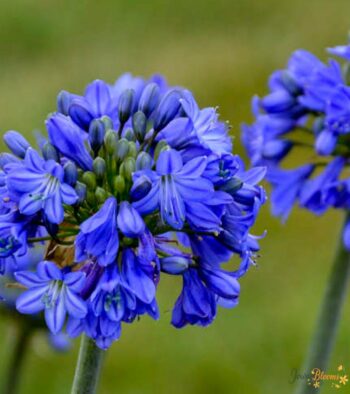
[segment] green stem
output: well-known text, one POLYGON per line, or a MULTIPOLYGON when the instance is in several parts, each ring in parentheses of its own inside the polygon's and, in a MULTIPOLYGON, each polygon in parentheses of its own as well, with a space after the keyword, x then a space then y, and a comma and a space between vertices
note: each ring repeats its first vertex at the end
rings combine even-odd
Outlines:
MULTIPOLYGON (((304 365, 303 372, 311 375, 311 371, 315 368, 318 368, 326 373, 332 351, 335 341, 338 326, 350 276, 350 254, 344 247, 341 233, 339 244, 331 274, 325 292, 323 302, 320 309, 315 331, 312 338, 307 356, 304 365)), ((315 388, 307 384, 306 380, 300 380, 296 392, 298 394, 315 394, 315 388)), ((345 222, 349 219, 350 215, 348 212, 345 222)))
POLYGON ((29 341, 31 337, 32 329, 26 324, 19 324, 18 331, 15 336, 14 341, 14 345, 12 350, 9 354, 10 361, 9 362, 7 373, 4 377, 4 384, 2 394, 14 394, 18 392, 18 386, 20 381, 20 377, 22 370, 25 356, 29 341))
POLYGON ((83 334, 81 341, 80 349, 76 368, 75 373, 71 394, 94 394, 96 393, 102 362, 104 352, 96 346, 93 340, 83 334))

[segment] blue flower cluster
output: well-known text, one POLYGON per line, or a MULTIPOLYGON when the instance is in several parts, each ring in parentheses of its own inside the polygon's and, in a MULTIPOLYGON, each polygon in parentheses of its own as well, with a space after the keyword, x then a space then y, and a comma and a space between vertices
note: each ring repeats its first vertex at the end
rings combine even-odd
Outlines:
POLYGON ((125 74, 112 85, 99 80, 92 82, 82 96, 63 91, 57 97, 57 111, 46 120, 48 139, 40 138, 39 149, 33 148, 22 135, 14 131, 7 132, 3 138, 11 152, 0 155, 0 261, 3 272, 11 264, 16 279, 25 290, 17 299, 17 311, 26 314, 43 313, 48 327, 54 335, 65 330, 72 337, 84 333, 95 340, 98 346, 106 350, 120 335, 122 324, 131 322, 146 313, 154 319, 160 317, 155 293, 162 273, 183 277, 183 288, 173 310, 172 323, 177 329, 191 323, 206 327, 215 318, 218 305, 230 308, 237 304, 240 292, 239 279, 255 261, 259 238, 249 233, 266 198, 260 183, 265 174, 265 167, 257 167, 247 170, 238 156, 231 154, 232 146, 227 124, 219 120, 215 108, 200 109, 191 93, 183 88, 169 87, 162 77, 155 76, 148 80, 125 74), (16 258, 25 255, 37 243, 45 243, 46 254, 33 270, 16 269, 16 258), (232 268, 222 268, 234 255, 238 260, 232 268))
MULTIPOLYGON (((330 207, 348 210, 350 206, 350 180, 347 170, 349 165, 350 149, 350 45, 327 49, 329 53, 345 60, 343 67, 337 60, 331 59, 328 63, 324 63, 315 56, 304 50, 298 50, 292 54, 286 69, 274 72, 269 81, 270 93, 262 98, 254 97, 252 103, 255 120, 254 125, 243 125, 242 139, 253 165, 264 165, 268 167, 267 178, 273 188, 271 197, 273 214, 286 219, 294 203, 298 202, 300 206, 309 210, 316 214, 322 214, 330 207), (299 152, 299 157, 305 157, 307 161, 302 165, 292 169, 284 162, 293 163, 289 158, 296 147, 304 148, 309 154, 299 152)), ((346 225, 343 235, 344 244, 350 251, 350 222, 346 225)))

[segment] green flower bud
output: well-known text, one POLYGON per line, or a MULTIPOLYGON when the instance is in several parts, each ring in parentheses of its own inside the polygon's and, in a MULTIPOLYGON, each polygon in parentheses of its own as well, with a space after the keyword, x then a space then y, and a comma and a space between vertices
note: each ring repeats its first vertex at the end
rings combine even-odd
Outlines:
POLYGON ((113 129, 113 123, 110 117, 109 117, 105 115, 106 116, 102 116, 100 119, 104 124, 105 126, 105 130, 113 129))
POLYGON ((137 150, 136 143, 132 141, 130 141, 128 145, 129 145, 129 147, 127 157, 131 157, 136 158, 137 154, 137 150))
POLYGON ((133 129, 136 136, 141 143, 144 139, 146 133, 147 123, 147 119, 145 115, 142 111, 138 111, 133 115, 132 122, 133 129))
POLYGON ((97 200, 95 194, 95 192, 93 191, 89 191, 89 190, 87 191, 86 200, 89 204, 90 205, 94 206, 95 204, 96 206, 97 200))
POLYGON ((129 150, 129 142, 127 139, 123 138, 117 142, 116 149, 116 156, 119 160, 123 160, 127 155, 129 150))
POLYGON ((104 143, 106 150, 109 155, 114 155, 116 152, 118 140, 118 136, 117 133, 110 129, 110 130, 107 131, 104 139, 104 143))
POLYGON ((119 175, 113 178, 113 188, 116 193, 123 193, 125 189, 125 180, 123 176, 121 175, 119 175))
POLYGON ((129 141, 136 141, 136 138, 134 132, 131 128, 129 128, 125 131, 124 136, 124 138, 128 140, 129 141))
POLYGON ((104 176, 106 171, 106 164, 104 159, 100 157, 98 157, 94 159, 93 164, 93 170, 96 175, 97 179, 103 179, 104 176))
POLYGON ((106 190, 100 187, 97 187, 95 192, 95 196, 98 203, 100 204, 104 203, 104 201, 108 198, 108 194, 106 190))
POLYGON ((150 169, 152 168, 153 160, 151 156, 146 152, 143 151, 139 153, 136 160, 136 169, 137 171, 141 170, 150 169))
POLYGON ((84 173, 82 177, 82 182, 86 185, 88 190, 95 190, 96 188, 96 176, 93 172, 89 171, 88 171, 84 173))
POLYGON ((124 163, 124 175, 127 180, 131 180, 132 179, 132 175, 135 171, 136 167, 136 162, 134 158, 128 157, 124 160, 123 165, 124 163))

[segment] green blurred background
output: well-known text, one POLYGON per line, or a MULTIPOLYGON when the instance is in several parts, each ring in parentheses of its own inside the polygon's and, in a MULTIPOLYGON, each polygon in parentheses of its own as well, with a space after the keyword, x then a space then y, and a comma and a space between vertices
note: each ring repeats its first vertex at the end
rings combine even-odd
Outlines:
MULTIPOLYGON (((17 129, 28 135, 35 129, 43 129, 43 122, 48 112, 54 110, 56 94, 61 88, 80 93, 89 81, 98 78, 113 82, 120 73, 127 71, 147 76, 155 72, 163 73, 171 84, 183 85, 193 90, 201 105, 218 105, 223 118, 230 120, 236 140, 236 152, 242 153, 239 136, 239 124, 250 119, 250 99, 253 94, 266 92, 266 79, 273 70, 284 65, 291 51, 302 47, 324 57, 324 47, 346 42, 350 21, 350 2, 346 0, 267 0, 263 1, 221 0, 134 1, 130 0, 68 1, 1 0, 0 8, 0 130, 17 129)), ((180 290, 179 277, 162 280, 159 293, 161 319, 157 323, 147 318, 124 328, 121 340, 113 345, 106 357, 100 388, 100 394, 162 393, 205 394, 248 393, 291 393, 294 386, 289 383, 291 369, 300 367, 329 271, 341 220, 340 213, 327 213, 321 219, 295 209, 285 226, 270 217, 268 204, 263 210, 256 228, 258 234, 267 229, 269 234, 262 242, 261 258, 257 269, 252 269, 242 281, 241 303, 235 310, 220 310, 214 324, 208 328, 189 327, 179 331, 170 326, 171 308, 180 290)), ((63 354, 53 353, 41 335, 36 335, 32 341, 21 384, 21 394, 68 393, 73 376, 78 347, 77 340, 70 352, 63 354)), ((333 371, 341 362, 350 373, 350 301, 349 296, 331 366, 333 371)), ((0 368, 4 370, 14 327, 2 319, 0 323, 0 368)), ((323 393, 331 393, 335 390, 328 386, 323 393)))

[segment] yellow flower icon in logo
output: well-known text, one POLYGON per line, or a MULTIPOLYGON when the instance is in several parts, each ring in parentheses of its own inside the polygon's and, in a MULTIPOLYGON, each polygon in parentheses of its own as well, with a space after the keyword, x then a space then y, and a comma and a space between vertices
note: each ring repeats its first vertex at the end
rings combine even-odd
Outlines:
POLYGON ((341 376, 339 380, 339 384, 340 383, 344 385, 346 385, 348 381, 348 376, 346 375, 342 376, 341 376))

